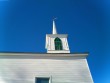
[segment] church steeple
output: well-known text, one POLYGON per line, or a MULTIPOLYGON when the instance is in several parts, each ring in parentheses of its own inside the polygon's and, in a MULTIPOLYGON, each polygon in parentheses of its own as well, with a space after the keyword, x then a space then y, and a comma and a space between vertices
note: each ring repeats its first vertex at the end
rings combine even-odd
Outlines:
POLYGON ((55 22, 53 18, 53 30, 52 34, 57 34, 57 32, 55 22))
POLYGON ((46 34, 46 47, 45 48, 47 49, 47 53, 70 53, 69 47, 67 39, 67 36, 69 35, 65 34, 58 34, 56 29, 55 20, 53 20, 53 29, 52 34, 46 34))

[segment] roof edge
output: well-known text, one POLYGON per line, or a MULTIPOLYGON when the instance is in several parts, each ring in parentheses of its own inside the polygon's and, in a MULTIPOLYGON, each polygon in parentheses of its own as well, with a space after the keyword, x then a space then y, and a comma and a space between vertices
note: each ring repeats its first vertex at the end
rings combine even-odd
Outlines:
POLYGON ((10 52, 8 53, 0 53, 0 56, 33 56, 38 57, 36 56, 41 57, 87 57, 88 55, 88 53, 19 53, 11 52, 13 53, 10 52))

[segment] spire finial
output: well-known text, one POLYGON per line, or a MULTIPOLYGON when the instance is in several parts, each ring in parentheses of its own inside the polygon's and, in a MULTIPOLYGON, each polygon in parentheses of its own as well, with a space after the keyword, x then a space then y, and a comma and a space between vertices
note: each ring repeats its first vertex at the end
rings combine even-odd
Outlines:
POLYGON ((56 26, 55 23, 55 19, 56 19, 58 18, 54 18, 53 21, 53 30, 52 34, 57 34, 56 26))

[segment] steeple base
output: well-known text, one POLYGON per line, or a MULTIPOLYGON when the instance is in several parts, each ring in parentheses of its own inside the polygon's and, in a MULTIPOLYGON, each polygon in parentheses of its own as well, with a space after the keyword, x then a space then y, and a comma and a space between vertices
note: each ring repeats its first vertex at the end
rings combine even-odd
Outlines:
POLYGON ((70 50, 48 50, 47 53, 70 53, 70 50))

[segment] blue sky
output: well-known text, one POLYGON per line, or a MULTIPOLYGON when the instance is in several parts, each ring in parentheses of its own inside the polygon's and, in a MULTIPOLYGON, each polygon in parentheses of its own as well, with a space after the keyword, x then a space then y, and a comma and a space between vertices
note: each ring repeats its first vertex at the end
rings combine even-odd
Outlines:
POLYGON ((65 34, 65 33, 69 35, 68 38, 69 45, 70 47, 71 53, 78 52, 89 52, 89 56, 87 58, 92 75, 95 83, 110 83, 110 42, 110 12, 110 1, 108 0, 0 0, 0 51, 3 52, 7 51, 12 52, 46 52, 45 47, 45 38, 46 34, 51 34, 52 32, 52 19, 57 16, 56 24, 58 33, 65 34))

